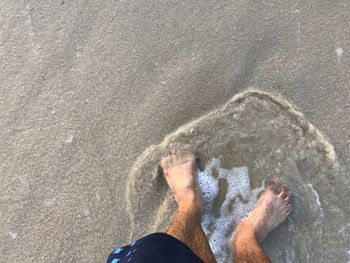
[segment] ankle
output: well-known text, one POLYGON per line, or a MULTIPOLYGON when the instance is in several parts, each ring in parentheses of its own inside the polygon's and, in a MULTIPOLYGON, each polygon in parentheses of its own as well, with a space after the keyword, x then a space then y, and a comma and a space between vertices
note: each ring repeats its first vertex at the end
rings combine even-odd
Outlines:
POLYGON ((244 218, 238 225, 236 229, 235 235, 232 241, 232 245, 237 248, 241 246, 242 245, 248 244, 252 242, 257 242, 256 235, 254 228, 254 225, 249 218, 244 218))
POLYGON ((203 215, 203 208, 201 202, 201 201, 197 196, 193 195, 189 195, 179 201, 178 204, 178 211, 181 212, 190 213, 194 213, 200 221, 203 215))

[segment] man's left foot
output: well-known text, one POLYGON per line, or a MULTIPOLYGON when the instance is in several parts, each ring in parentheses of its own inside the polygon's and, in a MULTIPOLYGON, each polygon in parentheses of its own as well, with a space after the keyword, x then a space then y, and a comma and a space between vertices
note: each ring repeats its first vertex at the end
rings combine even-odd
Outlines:
POLYGON ((185 209, 198 208, 202 217, 203 211, 203 206, 202 195, 197 182, 196 173, 197 167, 196 160, 195 156, 191 150, 185 148, 181 145, 177 144, 170 145, 168 155, 162 158, 161 163, 166 180, 175 197, 175 199, 180 209, 185 209))
POLYGON ((271 232, 284 222, 290 214, 292 210, 291 199, 292 201, 292 193, 287 190, 286 186, 282 185, 281 191, 277 192, 277 184, 278 180, 271 180, 268 184, 264 192, 259 199, 257 206, 248 217, 244 218, 238 225, 236 229, 236 233, 234 243, 240 239, 252 238, 253 237, 260 242, 264 241, 270 232, 271 232))

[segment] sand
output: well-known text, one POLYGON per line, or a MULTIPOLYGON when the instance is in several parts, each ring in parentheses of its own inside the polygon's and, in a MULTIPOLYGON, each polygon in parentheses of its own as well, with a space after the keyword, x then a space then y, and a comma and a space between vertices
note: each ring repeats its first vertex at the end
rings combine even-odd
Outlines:
MULTIPOLYGON (((275 231, 265 243, 265 248, 273 262, 302 262, 306 259, 312 262, 329 262, 342 251, 346 255, 348 239, 341 231, 333 231, 334 224, 340 229, 348 229, 347 213, 343 210, 347 201, 339 199, 335 181, 340 183, 338 158, 333 146, 317 128, 307 121, 303 114, 281 96, 251 89, 233 97, 227 104, 214 110, 206 115, 183 126, 167 136, 161 144, 149 147, 135 162, 128 177, 126 194, 127 210, 131 219, 131 239, 136 239, 140 234, 144 235, 156 231, 164 231, 176 209, 173 198, 159 169, 159 160, 170 144, 179 143, 189 145, 196 152, 208 174, 199 174, 201 185, 211 183, 206 189, 214 189, 216 180, 210 164, 213 157, 217 158, 216 173, 230 185, 228 193, 221 187, 223 198, 227 200, 218 206, 220 210, 215 216, 213 209, 206 209, 204 227, 214 253, 219 262, 230 262, 230 240, 236 226, 252 209, 265 182, 274 177, 280 178, 293 192, 293 212, 285 224, 275 231), (236 167, 246 167, 239 174, 229 170, 236 167), (229 213, 227 206, 232 201, 233 211, 229 213)), ((212 199, 217 195, 215 190, 207 190, 203 196, 213 195, 212 199)), ((341 183, 346 184, 345 180, 341 183)))
MULTIPOLYGON (((350 231, 349 206, 345 203, 349 198, 350 118, 349 60, 350 40, 349 1, 262 1, 214 1, 206 3, 195 1, 73 1, 14 1, 2 0, 0 14, 0 69, 0 157, 0 248, 1 262, 103 262, 113 247, 130 241, 130 217, 127 212, 126 187, 130 169, 148 147, 160 144, 166 136, 186 124, 224 105, 235 95, 253 86, 270 94, 280 94, 298 110, 326 139, 334 148, 338 167, 329 195, 340 201, 338 208, 345 217, 342 229, 336 222, 329 225, 335 236, 324 236, 309 254, 326 253, 325 258, 332 256, 322 244, 333 247, 343 242, 336 250, 338 262, 347 262, 350 231)), ((327 202, 321 187, 314 186, 321 204, 327 202)), ((306 251, 296 251, 296 254, 306 255, 306 251)))

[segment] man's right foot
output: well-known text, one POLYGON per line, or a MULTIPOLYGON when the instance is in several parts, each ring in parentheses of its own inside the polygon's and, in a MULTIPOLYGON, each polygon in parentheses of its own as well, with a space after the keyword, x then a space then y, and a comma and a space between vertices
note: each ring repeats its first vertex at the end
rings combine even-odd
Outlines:
POLYGON ((272 231, 285 221, 288 216, 292 211, 291 202, 291 193, 283 184, 281 187, 281 191, 277 194, 277 186, 275 181, 270 181, 266 188, 265 192, 261 196, 258 201, 258 205, 249 216, 242 220, 237 227, 235 239, 239 238, 239 236, 247 237, 252 234, 254 235, 257 241, 262 242, 268 235, 272 231))

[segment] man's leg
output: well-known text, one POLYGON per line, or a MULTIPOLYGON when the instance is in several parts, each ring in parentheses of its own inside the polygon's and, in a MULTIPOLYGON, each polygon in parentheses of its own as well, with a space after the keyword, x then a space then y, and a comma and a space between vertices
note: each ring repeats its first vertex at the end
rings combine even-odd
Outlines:
POLYGON ((201 192, 198 186, 196 175, 197 167, 194 154, 189 151, 184 151, 176 145, 174 145, 167 156, 162 159, 161 165, 166 179, 175 197, 175 199, 178 205, 178 210, 169 227, 167 233, 186 244, 197 255, 206 263, 216 262, 215 258, 210 248, 206 235, 205 235, 201 226, 201 220, 203 213, 203 204, 201 192))
POLYGON ((285 221, 288 216, 291 212, 291 192, 288 192, 283 185, 280 192, 276 194, 276 183, 271 180, 266 190, 260 198, 258 206, 253 210, 252 214, 241 221, 237 227, 235 235, 232 242, 235 252, 236 263, 264 263, 271 262, 261 247, 259 243, 263 241, 268 235, 272 231, 285 221))

